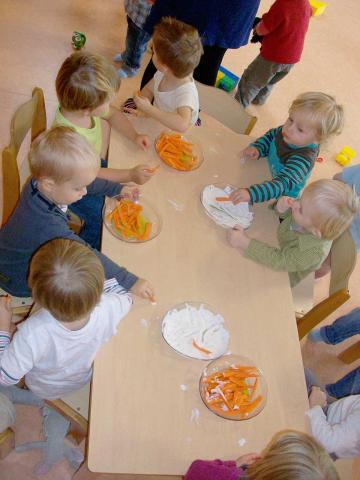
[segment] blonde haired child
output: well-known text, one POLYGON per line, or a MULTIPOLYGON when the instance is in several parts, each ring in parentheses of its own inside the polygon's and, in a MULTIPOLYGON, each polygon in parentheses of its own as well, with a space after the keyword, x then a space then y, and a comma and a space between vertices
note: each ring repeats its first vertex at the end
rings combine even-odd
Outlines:
POLYGON ((305 188, 299 201, 289 197, 281 197, 276 205, 276 209, 283 221, 279 226, 277 234, 279 243, 279 248, 271 246, 263 242, 250 238, 241 227, 237 226, 233 229, 228 231, 228 240, 231 246, 237 248, 246 257, 273 269, 288 272, 291 286, 295 285, 311 272, 318 269, 329 253, 333 241, 349 227, 360 206, 359 198, 349 186, 339 181, 323 179, 312 183, 305 188))
MULTIPOLYGON (((34 255, 30 264, 29 283, 34 301, 41 308, 20 325, 12 340, 10 336, 11 309, 5 307, 6 299, 1 299, 0 312, 0 335, 3 340, 0 351, 0 385, 7 387, 14 385, 25 376, 25 382, 29 390, 39 399, 56 399, 79 389, 91 380, 93 360, 101 346, 116 334, 118 325, 130 309, 132 303, 131 296, 127 293, 113 280, 104 284, 104 270, 100 261, 93 251, 77 242, 69 239, 54 239, 42 246, 34 255)), ((73 465, 81 463, 82 457, 80 452, 70 449, 62 443, 69 423, 51 409, 45 409, 44 431, 48 441, 21 446, 22 450, 33 447, 42 449, 44 453, 43 461, 37 468, 37 473, 46 473, 54 462, 64 454, 73 465)))
POLYGON ((291 430, 277 432, 261 454, 247 454, 234 461, 207 461, 197 460, 193 462, 183 480, 238 480, 242 479, 253 480, 287 480, 291 479, 304 480, 339 480, 338 475, 331 459, 325 450, 311 437, 304 433, 291 430))
POLYGON ((245 202, 257 203, 279 198, 284 195, 297 198, 309 177, 313 168, 319 152, 319 145, 342 131, 344 120, 343 106, 337 104, 334 97, 320 92, 309 92, 299 95, 292 103, 289 110, 289 116, 284 125, 270 130, 241 152, 242 159, 256 160, 260 157, 267 157, 272 179, 246 188, 240 188, 233 191, 230 197, 234 203, 245 202))
POLYGON ((157 70, 153 78, 139 93, 134 95, 134 101, 138 110, 176 131, 183 132, 198 120, 199 106, 198 92, 192 75, 194 70, 199 63, 203 50, 198 31, 193 27, 171 17, 165 17, 155 28, 152 39, 153 45, 153 62, 157 70), (154 99, 154 105, 150 104, 154 99))
MULTIPOLYGON (((0 287, 12 295, 20 297, 29 297, 31 293, 27 284, 27 273, 32 255, 41 245, 55 238, 67 238, 86 245, 84 239, 74 233, 68 226, 68 206, 79 200, 87 194, 102 197, 106 195, 110 197, 120 194, 125 197, 135 199, 138 194, 137 188, 118 184, 97 177, 99 167, 97 154, 86 139, 70 128, 60 126, 44 132, 33 142, 29 155, 32 177, 25 186, 15 210, 6 224, 0 229, 0 287)), ((146 298, 153 298, 153 290, 150 284, 117 265, 96 249, 92 249, 104 266, 106 279, 115 278, 123 288, 146 298)))

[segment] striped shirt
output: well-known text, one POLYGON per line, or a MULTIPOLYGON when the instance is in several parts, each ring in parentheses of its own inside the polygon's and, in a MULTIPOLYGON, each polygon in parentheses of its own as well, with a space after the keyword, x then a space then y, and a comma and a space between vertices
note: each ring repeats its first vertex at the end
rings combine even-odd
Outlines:
POLYGON ((252 185, 248 189, 252 203, 258 203, 278 198, 285 195, 297 198, 304 187, 307 180, 314 166, 315 160, 319 152, 319 147, 316 143, 300 147, 288 144, 283 140, 282 133, 282 126, 270 130, 264 135, 251 144, 259 151, 260 157, 267 157, 272 176, 272 180, 262 182, 261 184, 252 185))

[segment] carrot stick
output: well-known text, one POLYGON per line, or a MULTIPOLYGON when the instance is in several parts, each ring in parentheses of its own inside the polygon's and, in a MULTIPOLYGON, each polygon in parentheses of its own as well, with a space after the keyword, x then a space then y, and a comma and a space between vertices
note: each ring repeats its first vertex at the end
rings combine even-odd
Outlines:
POLYGON ((216 197, 215 200, 219 202, 226 202, 231 201, 229 197, 216 197))
POLYGON ((212 353, 212 352, 205 348, 201 347, 196 343, 194 339, 193 338, 192 345, 192 346, 201 352, 206 354, 208 355, 212 353))

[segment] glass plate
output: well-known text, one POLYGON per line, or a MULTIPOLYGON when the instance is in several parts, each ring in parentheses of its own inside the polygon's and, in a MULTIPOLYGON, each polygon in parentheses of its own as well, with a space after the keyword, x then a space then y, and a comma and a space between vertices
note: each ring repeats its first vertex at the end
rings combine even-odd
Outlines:
POLYGON ((159 157, 162 161, 164 163, 170 167, 178 171, 189 172, 198 169, 204 161, 204 156, 201 148, 197 140, 194 136, 185 134, 186 135, 179 134, 178 132, 170 131, 163 131, 155 140, 155 149, 159 157), (195 164, 190 170, 178 168, 175 166, 169 163, 159 154, 157 146, 160 138, 161 134, 174 135, 181 135, 181 139, 188 142, 193 144, 192 154, 198 159, 195 164))

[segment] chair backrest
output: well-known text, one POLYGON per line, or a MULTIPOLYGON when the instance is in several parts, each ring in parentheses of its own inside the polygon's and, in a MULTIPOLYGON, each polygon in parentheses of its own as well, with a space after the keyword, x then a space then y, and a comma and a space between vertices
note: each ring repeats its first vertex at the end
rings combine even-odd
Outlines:
POLYGON ((199 95, 200 109, 206 113, 213 117, 226 126, 237 133, 249 135, 253 128, 257 120, 257 117, 251 115, 245 111, 244 107, 229 94, 222 90, 215 87, 208 86, 196 81, 196 85, 198 90, 199 95))
POLYGON ((20 194, 20 178, 17 160, 17 156, 22 143, 27 133, 31 130, 31 142, 41 133, 46 130, 46 112, 43 91, 39 88, 34 88, 31 99, 27 102, 23 104, 17 109, 12 118, 10 128, 10 143, 2 152, 3 199, 3 209, 1 225, 4 225, 13 211, 18 201, 20 194))

